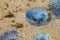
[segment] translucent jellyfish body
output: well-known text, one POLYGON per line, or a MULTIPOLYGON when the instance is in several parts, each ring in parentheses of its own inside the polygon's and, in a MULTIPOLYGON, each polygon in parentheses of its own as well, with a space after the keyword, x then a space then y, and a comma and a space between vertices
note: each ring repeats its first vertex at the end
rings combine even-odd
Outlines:
POLYGON ((10 30, 12 31, 8 31, 1 35, 0 38, 2 40, 20 40, 22 39, 18 37, 18 32, 14 30, 10 30))
POLYGON ((31 24, 40 26, 41 25, 47 24, 50 20, 50 14, 44 9, 29 9, 31 10, 27 10, 26 13, 26 17, 27 21, 31 24))
POLYGON ((60 0, 50 0, 50 4, 49 4, 52 10, 52 13, 58 18, 60 18, 60 0))
POLYGON ((49 35, 44 33, 39 33, 35 35, 34 40, 49 40, 49 35))

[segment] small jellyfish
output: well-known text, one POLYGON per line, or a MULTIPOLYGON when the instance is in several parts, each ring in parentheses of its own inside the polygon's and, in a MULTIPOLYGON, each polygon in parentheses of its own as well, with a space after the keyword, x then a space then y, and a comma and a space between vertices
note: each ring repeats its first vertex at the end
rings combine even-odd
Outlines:
POLYGON ((39 33, 35 35, 34 40, 49 40, 49 36, 47 34, 43 33, 39 33))
POLYGON ((8 31, 2 34, 0 37, 1 40, 20 40, 22 39, 18 37, 18 32, 14 30, 10 30, 12 31, 8 31))
POLYGON ((52 10, 53 15, 54 14, 56 18, 60 18, 60 0, 50 0, 50 3, 49 4, 52 10))
POLYGON ((42 25, 46 24, 50 21, 51 15, 50 17, 50 13, 46 12, 48 11, 44 9, 39 8, 41 9, 31 9, 26 11, 26 18, 29 23, 35 25, 39 26, 42 25))

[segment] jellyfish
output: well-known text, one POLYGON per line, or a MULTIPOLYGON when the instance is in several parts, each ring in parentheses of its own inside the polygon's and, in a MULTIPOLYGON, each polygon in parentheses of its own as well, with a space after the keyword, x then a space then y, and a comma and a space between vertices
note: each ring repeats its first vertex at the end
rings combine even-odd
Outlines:
POLYGON ((49 40, 49 35, 44 33, 37 33, 34 38, 34 40, 49 40))
POLYGON ((38 9, 28 9, 26 12, 26 19, 30 24, 40 26, 40 25, 44 25, 48 23, 49 23, 49 22, 51 18, 49 11, 48 13, 47 10, 43 9, 39 8, 41 9, 36 8, 38 9))
POLYGON ((51 8, 52 13, 54 14, 56 18, 60 18, 60 0, 50 0, 50 3, 49 4, 51 8))
POLYGON ((0 37, 1 40, 21 40, 21 38, 19 38, 18 33, 16 30, 9 30, 11 31, 7 31, 3 33, 0 37))

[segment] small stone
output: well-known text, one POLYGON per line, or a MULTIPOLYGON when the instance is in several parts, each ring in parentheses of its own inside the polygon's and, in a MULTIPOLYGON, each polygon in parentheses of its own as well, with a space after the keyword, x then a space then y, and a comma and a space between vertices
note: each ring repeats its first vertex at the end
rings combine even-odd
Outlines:
POLYGON ((22 28, 23 28, 24 25, 21 23, 17 23, 13 25, 10 26, 17 28, 15 29, 22 28))
POLYGON ((14 30, 9 31, 5 32, 3 35, 1 35, 0 39, 3 40, 20 40, 22 39, 18 37, 18 32, 14 30))
POLYGON ((60 0, 50 0, 50 4, 49 4, 52 10, 52 13, 58 18, 60 18, 60 0))
POLYGON ((37 35, 36 33, 34 40, 49 40, 49 36, 47 34, 43 33, 38 33, 37 35))
POLYGON ((36 25, 40 26, 41 25, 47 24, 50 20, 50 18, 51 18, 49 13, 44 9, 29 9, 31 10, 27 10, 26 14, 26 18, 29 23, 30 21, 30 24, 36 25))
POLYGON ((11 13, 11 12, 7 12, 9 13, 3 17, 8 18, 16 17, 14 15, 14 14, 11 13))

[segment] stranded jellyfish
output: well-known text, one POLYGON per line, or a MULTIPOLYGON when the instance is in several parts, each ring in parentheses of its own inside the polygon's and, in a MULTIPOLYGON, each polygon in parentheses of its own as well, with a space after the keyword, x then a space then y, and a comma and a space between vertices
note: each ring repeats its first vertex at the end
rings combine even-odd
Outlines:
POLYGON ((21 38, 19 38, 18 33, 16 30, 9 30, 11 31, 7 31, 3 33, 0 37, 1 40, 21 40, 21 38))
POLYGON ((50 13, 46 11, 48 10, 43 9, 39 8, 41 9, 30 9, 26 11, 26 20, 31 24, 40 26, 41 25, 47 24, 50 20, 50 13))
POLYGON ((37 33, 34 38, 34 40, 49 40, 49 35, 44 33, 37 33))
POLYGON ((50 0, 50 3, 49 4, 52 10, 52 13, 58 18, 60 18, 60 0, 50 0))

